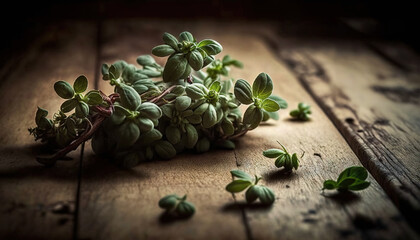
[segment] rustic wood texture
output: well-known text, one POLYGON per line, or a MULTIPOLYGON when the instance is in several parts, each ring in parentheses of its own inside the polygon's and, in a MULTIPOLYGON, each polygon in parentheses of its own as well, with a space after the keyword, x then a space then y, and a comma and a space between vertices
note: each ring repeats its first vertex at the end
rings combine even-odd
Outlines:
POLYGON ((93 79, 95 57, 95 25, 87 23, 75 22, 69 22, 45 27, 44 32, 34 40, 25 53, 16 60, 10 59, 15 65, 2 68, 1 73, 2 78, 0 100, 3 104, 0 110, 0 203, 0 239, 71 239, 73 235, 73 227, 78 179, 79 150, 68 155, 75 160, 67 162, 61 162, 52 168, 46 168, 35 161, 35 155, 39 149, 39 144, 34 144, 33 137, 29 135, 27 128, 33 126, 37 105, 49 110, 51 116, 59 107, 62 101, 54 94, 53 85, 56 80, 74 81, 80 72, 86 74, 88 78, 93 79))
MULTIPOLYGON (((0 76, 6 76, 0 85, 0 100, 7 104, 0 108, 0 125, 3 133, 0 138, 0 239, 272 239, 420 239, 380 186, 384 188, 402 210, 415 209, 419 190, 411 186, 418 184, 418 165, 413 159, 419 156, 416 148, 418 127, 416 107, 419 103, 417 94, 378 93, 373 86, 390 87, 403 86, 407 91, 418 91, 418 80, 413 59, 405 70, 383 60, 358 42, 337 43, 288 39, 276 34, 279 25, 271 22, 215 22, 201 21, 191 22, 150 20, 132 21, 110 21, 98 25, 85 22, 70 22, 53 25, 32 45, 22 59, 0 69, 0 76), (53 92, 52 83, 61 79, 71 82, 82 73, 90 79, 90 89, 94 86, 109 94, 114 89, 100 78, 99 63, 122 59, 134 64, 137 55, 150 54, 151 48, 162 43, 161 34, 166 31, 176 34, 185 30, 191 31, 197 39, 214 38, 224 46, 224 53, 245 63, 245 70, 233 69, 232 76, 252 81, 261 72, 268 72, 275 83, 274 92, 289 101, 289 109, 280 111, 281 121, 269 121, 239 140, 234 151, 215 150, 204 154, 185 153, 169 161, 156 161, 142 164, 130 170, 120 169, 107 160, 95 156, 88 142, 82 155, 79 150, 71 153, 72 161, 58 163, 54 168, 45 168, 35 161, 34 155, 38 148, 27 134, 27 126, 33 126, 36 106, 41 106, 53 113, 62 102, 53 92), (258 204, 246 205, 243 192, 233 196, 224 189, 231 180, 231 169, 240 169, 263 177, 261 183, 270 187, 276 194, 276 201, 272 207, 264 207, 258 204), (371 187, 361 192, 339 196, 331 192, 321 193, 322 184, 325 179, 335 179, 342 170, 349 166, 361 164, 357 155, 378 181, 370 175, 371 187), (180 221, 166 219, 157 204, 160 198, 170 193, 185 194, 198 210, 192 218, 180 221), (292 152, 305 153, 298 170, 290 174, 276 168, 273 160, 263 157, 262 150, 278 147, 277 140, 284 144, 292 152), (312 120, 307 122, 292 121, 287 113, 302 101, 312 105, 312 120)), ((387 48, 388 56, 397 58, 402 56, 387 48)), ((159 58, 159 62, 164 63, 166 58, 159 58)))
MULTIPOLYGON (((179 239, 205 238, 230 239, 234 233, 236 239, 300 239, 304 238, 327 239, 347 238, 352 239, 413 239, 417 237, 375 180, 371 177, 372 186, 365 191, 347 196, 322 196, 320 190, 325 179, 336 178, 345 167, 361 164, 351 149, 323 112, 300 85, 297 79, 269 51, 262 38, 254 37, 258 33, 270 33, 270 27, 258 25, 226 24, 219 30, 216 24, 202 22, 192 23, 148 21, 121 23, 105 22, 102 29, 101 60, 109 63, 122 58, 133 64, 137 55, 150 53, 150 49, 161 42, 161 34, 165 31, 175 33, 190 29, 198 39, 209 37, 216 39, 224 46, 224 53, 244 61, 245 70, 234 70, 233 76, 251 81, 262 71, 269 73, 275 82, 275 92, 288 100, 292 109, 301 100, 313 105, 313 120, 305 123, 290 121, 286 111, 282 111, 282 120, 278 122, 273 121, 251 132, 238 142, 238 149, 233 152, 225 151, 212 152, 201 155, 183 154, 170 161, 160 161, 143 164, 129 171, 120 170, 101 159, 90 156, 82 171, 79 226, 81 238, 106 239, 166 238, 179 239), (277 193, 276 203, 269 209, 256 205, 250 207, 243 205, 243 194, 237 194, 235 205, 231 195, 224 190, 225 185, 231 181, 229 170, 237 168, 265 177, 263 182, 277 193), (188 194, 190 200, 196 204, 197 212, 192 218, 186 221, 166 223, 161 217, 162 211, 156 206, 159 198, 169 193, 188 194), (278 146, 276 140, 287 144, 291 151, 300 152, 305 151, 306 155, 301 162, 302 166, 297 172, 287 175, 275 168, 272 160, 263 157, 261 153, 265 149, 278 146), (208 176, 204 181, 203 176, 208 176)), ((113 91, 105 82, 99 81, 99 87, 113 91)))
MULTIPOLYGON (((413 65, 405 65, 407 69, 402 68, 392 62, 398 62, 402 55, 409 56, 406 48, 401 48, 401 54, 397 54, 400 45, 391 45, 398 50, 391 51, 390 45, 375 43, 375 47, 377 51, 388 49, 382 53, 388 57, 383 58, 361 42, 349 41, 294 41, 290 40, 279 42, 278 54, 291 68, 295 74, 330 117, 364 164, 374 176, 398 207, 414 226, 418 223, 420 210, 420 191, 419 180, 420 162, 419 164, 420 150, 418 146, 420 139, 420 114, 419 110, 420 82, 420 77, 413 65)), ((406 62, 413 62, 417 58, 413 57, 406 58, 406 62)))

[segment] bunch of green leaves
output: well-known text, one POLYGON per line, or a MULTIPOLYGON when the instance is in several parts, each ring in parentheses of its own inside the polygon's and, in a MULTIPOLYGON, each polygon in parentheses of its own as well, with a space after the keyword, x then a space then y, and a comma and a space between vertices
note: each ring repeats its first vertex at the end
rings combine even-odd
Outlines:
POLYGON ((298 108, 290 112, 290 116, 298 120, 302 121, 306 121, 310 119, 309 116, 311 113, 310 106, 302 102, 298 104, 298 108))
POLYGON ((39 109, 36 120, 38 127, 30 130, 37 139, 59 143, 59 148, 64 148, 76 139, 95 120, 99 110, 105 111, 100 117, 106 117, 95 130, 92 139, 92 147, 96 154, 108 157, 121 166, 132 167, 142 162, 154 159, 169 159, 186 150, 192 150, 199 153, 208 151, 214 147, 228 149, 236 148, 232 140, 257 127, 261 122, 270 118, 278 119, 277 110, 287 107, 287 103, 279 97, 272 95, 273 84, 271 78, 262 72, 255 81, 252 87, 244 80, 238 80, 234 85, 234 80, 229 76, 230 66, 242 67, 242 63, 227 56, 220 60, 214 60, 213 56, 222 50, 221 44, 209 39, 197 42, 189 32, 182 32, 177 39, 167 32, 163 36, 165 44, 153 48, 152 53, 158 56, 169 56, 164 67, 160 66, 151 55, 142 55, 137 58, 138 66, 122 61, 102 65, 103 80, 115 88, 111 97, 102 96, 96 89, 83 95, 88 81, 82 76, 78 78, 73 86, 61 80, 55 84, 56 91, 65 100, 56 119, 46 120, 47 111, 39 109), (250 105, 243 116, 239 108, 241 103, 250 105), (68 117, 64 113, 76 111, 68 117), (71 125, 75 122, 77 127, 68 129, 71 125), (207 72, 202 68, 208 65, 207 72), (65 131, 56 129, 66 127, 65 131))
POLYGON ((195 213, 195 209, 194 205, 190 202, 186 200, 186 195, 182 196, 184 197, 178 197, 180 196, 174 194, 172 195, 168 195, 159 200, 159 207, 166 210, 166 213, 174 217, 185 218, 190 217, 195 213))
POLYGON ((186 79, 190 74, 192 69, 198 71, 215 60, 213 56, 221 52, 223 48, 219 43, 211 39, 207 39, 197 42, 191 33, 186 31, 181 33, 178 38, 168 33, 163 33, 163 40, 165 44, 157 46, 152 49, 152 54, 159 57, 164 57, 169 56, 163 71, 163 82, 176 82, 181 79, 186 79))
POLYGON ((89 122, 88 117, 90 113, 90 107, 101 105, 103 102, 102 96, 100 95, 99 91, 93 90, 83 95, 88 86, 88 79, 84 76, 79 76, 74 82, 73 86, 64 81, 59 81, 54 84, 54 89, 58 96, 66 100, 61 104, 60 111, 54 114, 52 119, 47 119, 48 111, 39 107, 36 113, 35 120, 37 127, 29 129, 29 132, 34 135, 35 140, 41 139, 42 142, 47 142, 55 147, 61 148, 66 146, 80 135, 86 128, 89 122), (65 114, 74 110, 74 112, 68 116, 65 114))
MULTIPOLYGON (((265 111, 270 118, 270 113, 276 112, 280 109, 287 107, 287 103, 279 97, 272 95, 273 88, 273 84, 271 79, 269 75, 265 73, 262 73, 257 76, 252 86, 246 81, 242 79, 240 79, 235 83, 234 92, 236 98, 239 102, 243 104, 250 105, 245 112, 243 122, 248 125, 248 129, 254 129, 264 120, 265 111)), ((272 115, 272 118, 278 118, 278 115, 272 115)))
MULTIPOLYGON (((290 154, 284 146, 280 143, 279 144, 281 145, 282 149, 276 149, 274 148, 263 151, 263 155, 268 158, 276 158, 275 163, 276 168, 284 167, 285 170, 290 171, 294 168, 296 170, 298 169, 299 165, 299 160, 296 153, 290 154)), ((303 156, 302 154, 301 159, 303 156)))
POLYGON ((367 170, 363 167, 359 166, 353 166, 346 169, 341 173, 336 181, 332 180, 325 180, 323 186, 323 190, 326 189, 331 190, 336 189, 339 191, 357 191, 365 189, 370 186, 370 182, 366 181, 368 174, 367 170))
POLYGON ((247 203, 251 203, 259 199, 262 204, 267 205, 272 205, 275 200, 275 196, 271 189, 265 186, 257 185, 261 178, 256 176, 253 178, 248 174, 240 170, 231 170, 230 172, 234 180, 226 186, 226 190, 231 193, 238 193, 243 191, 247 189, 245 196, 247 203))

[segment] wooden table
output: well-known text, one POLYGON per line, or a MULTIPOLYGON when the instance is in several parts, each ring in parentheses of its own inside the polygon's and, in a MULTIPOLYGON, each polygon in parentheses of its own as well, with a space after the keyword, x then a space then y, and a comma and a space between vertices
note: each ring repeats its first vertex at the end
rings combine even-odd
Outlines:
POLYGON ((349 22, 342 22, 342 32, 329 32, 327 27, 313 26, 308 23, 261 22, 165 21, 143 19, 139 20, 76 21, 60 22, 40 27, 38 34, 27 40, 28 44, 17 51, 1 69, 1 88, 0 101, 4 103, 0 108, 0 239, 358 239, 420 239, 414 227, 419 220, 420 188, 419 166, 420 148, 420 58, 404 44, 363 37, 349 22), (161 43, 161 34, 166 31, 176 34, 184 30, 191 31, 198 39, 214 38, 224 46, 224 53, 242 61, 246 67, 242 70, 233 69, 232 76, 252 82, 259 72, 267 72, 275 82, 274 92, 289 101, 289 109, 281 111, 279 121, 270 121, 240 139, 234 152, 218 150, 199 155, 185 153, 170 161, 156 161, 139 165, 131 170, 123 170, 102 159, 95 157, 89 143, 70 154, 74 161, 62 161, 52 168, 45 168, 35 161, 34 154, 39 146, 28 134, 27 128, 33 126, 36 107, 41 106, 53 112, 60 107, 60 99, 53 92, 53 83, 58 80, 72 81, 82 73, 90 80, 90 88, 99 88, 109 93, 113 90, 100 78, 100 63, 123 59, 133 64, 138 55, 149 54, 152 47, 161 43), (246 206, 240 193, 235 200, 224 188, 231 180, 231 169, 240 169, 263 177, 262 182, 276 192, 276 201, 272 207, 246 206), (368 189, 345 197, 325 197, 320 193, 324 179, 334 179, 345 167, 362 164, 369 170, 371 185, 368 189), (157 203, 162 196, 170 193, 185 194, 196 205, 197 211, 192 218, 180 221, 165 222, 157 203), (294 152, 305 152, 299 170, 287 176, 273 166, 273 161, 262 156, 262 150, 277 147, 277 140, 285 144, 294 152), (312 120, 307 122, 292 122, 287 113, 301 101, 311 104, 313 111, 312 120))

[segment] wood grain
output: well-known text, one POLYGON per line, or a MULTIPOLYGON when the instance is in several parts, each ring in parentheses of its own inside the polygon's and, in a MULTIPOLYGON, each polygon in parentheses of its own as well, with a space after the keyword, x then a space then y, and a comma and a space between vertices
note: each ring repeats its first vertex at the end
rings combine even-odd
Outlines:
POLYGON ((50 110, 50 115, 58 110, 62 101, 54 93, 53 85, 55 81, 62 80, 73 82, 79 74, 85 74, 89 79, 93 79, 93 72, 95 61, 95 25, 84 22, 66 22, 48 25, 38 38, 33 39, 32 44, 24 55, 16 61, 12 61, 15 65, 1 70, 2 79, 0 101, 4 104, 0 108, 0 147, 0 239, 71 239, 73 235, 73 226, 78 178, 79 150, 68 155, 75 160, 67 162, 59 162, 54 168, 46 168, 35 161, 35 156, 39 149, 39 143, 35 144, 27 129, 34 126, 34 119, 37 106, 50 110))
MULTIPOLYGON (((161 34, 165 31, 175 33, 188 29, 198 38, 214 38, 224 46, 224 53, 245 62, 245 70, 234 70, 233 76, 251 81, 262 71, 269 73, 275 82, 275 92, 287 99, 293 108, 301 100, 313 105, 313 120, 305 123, 290 121, 286 111, 282 111, 282 121, 270 122, 251 132, 238 142, 238 148, 234 152, 216 151, 201 155, 183 154, 170 161, 159 161, 143 164, 129 171, 116 168, 104 159, 99 159, 91 155, 83 168, 81 187, 80 210, 80 238, 97 239, 155 239, 160 238, 183 239, 231 239, 233 234, 238 239, 338 239, 342 238, 357 239, 413 239, 417 237, 375 180, 371 177, 372 186, 363 192, 344 197, 336 196, 325 197, 319 194, 324 179, 335 178, 346 166, 361 165, 354 153, 327 117, 300 85, 298 81, 284 65, 278 61, 259 35, 272 32, 269 23, 248 24, 223 23, 224 28, 218 28, 221 23, 201 22, 194 23, 150 21, 145 20, 128 22, 104 22, 100 60, 110 63, 121 58, 133 64, 138 55, 148 53, 153 46, 161 43, 161 34), (268 209, 258 205, 248 206, 242 204, 243 194, 236 194, 237 204, 224 188, 231 179, 229 170, 237 168, 265 177, 262 183, 272 188, 277 196, 275 204, 268 209), (159 198, 169 193, 187 194, 197 208, 197 213, 187 221, 167 223, 160 218, 162 211, 156 206, 159 198), (275 168, 272 160, 263 157, 261 152, 265 149, 277 146, 276 140, 283 142, 294 152, 307 152, 301 162, 302 166, 296 173, 285 175, 275 168)), ((111 92, 112 88, 100 81, 99 86, 111 92)))
MULTIPOLYGON (((246 231, 241 212, 225 210, 225 205, 232 204, 233 200, 230 194, 226 194, 224 188, 226 183, 232 179, 228 171, 237 167, 233 151, 216 151, 200 155, 190 154, 183 154, 170 161, 157 161, 143 164, 131 170, 125 170, 119 169, 104 159, 97 159, 87 147, 88 162, 84 164, 82 173, 80 203, 79 238, 86 239, 231 239, 233 232, 238 239, 246 239, 246 231), (162 217, 163 210, 158 207, 158 200, 168 194, 187 195, 187 199, 195 204, 197 211, 193 218, 182 221, 169 221, 162 217)), ((150 54, 151 48, 161 43, 161 35, 165 31, 175 34, 185 29, 195 32, 191 26, 187 26, 180 22, 164 23, 152 23, 144 22, 104 22, 102 32, 101 61, 111 63, 121 58, 134 65, 136 57, 142 54, 150 54)), ((99 87, 109 94, 113 88, 109 86, 107 82, 100 80, 99 87)))
POLYGON ((296 75, 333 121, 357 155, 385 190, 397 206, 414 226, 418 222, 420 210, 420 164, 418 160, 420 156, 420 151, 418 147, 420 140, 420 114, 419 110, 420 75, 416 74, 415 70, 405 71, 383 59, 360 43, 339 41, 329 42, 315 42, 295 41, 294 47, 289 46, 287 50, 279 47, 279 56, 289 65, 296 75))

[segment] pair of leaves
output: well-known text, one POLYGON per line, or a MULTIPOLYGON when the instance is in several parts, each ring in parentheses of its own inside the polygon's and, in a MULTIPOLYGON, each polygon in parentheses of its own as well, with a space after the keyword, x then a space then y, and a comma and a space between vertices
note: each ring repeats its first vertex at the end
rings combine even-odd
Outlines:
POLYGON ((163 71, 163 78, 164 82, 173 82, 185 78, 190 75, 192 69, 197 71, 206 66, 214 60, 212 56, 222 52, 222 46, 217 42, 210 39, 206 39, 198 43, 196 41, 190 32, 182 32, 178 39, 174 36, 168 33, 163 33, 163 40, 166 44, 157 46, 152 49, 152 54, 161 57, 169 56, 169 57, 163 71))
POLYGON ((357 191, 365 189, 370 186, 370 182, 364 180, 366 180, 368 176, 367 170, 363 167, 359 166, 353 166, 346 169, 341 173, 340 174, 337 180, 338 181, 330 180, 326 180, 323 185, 323 190, 326 189, 331 190, 336 189, 340 191, 346 191, 348 190, 353 191, 357 191))
POLYGON ((309 116, 311 113, 310 106, 302 102, 298 104, 298 108, 290 112, 290 116, 296 119, 301 121, 305 121, 309 120, 309 116))
POLYGON ((183 218, 191 217, 195 212, 195 207, 191 202, 187 201, 186 200, 186 196, 185 194, 182 198, 175 194, 171 194, 173 195, 168 195, 160 199, 159 203, 158 203, 160 208, 165 209, 167 213, 171 215, 171 216, 183 218))
POLYGON ((275 162, 275 166, 278 168, 283 167, 286 169, 284 170, 290 171, 294 168, 296 170, 298 169, 299 165, 299 160, 296 153, 294 153, 290 155, 285 147, 281 144, 282 148, 283 149, 276 149, 274 148, 263 151, 263 155, 268 158, 276 158, 275 162))
POLYGON ((247 109, 244 115, 243 123, 250 124, 250 129, 256 128, 264 118, 264 111, 269 112, 277 112, 280 108, 287 107, 287 103, 282 99, 275 96, 271 96, 273 88, 273 84, 271 79, 268 74, 264 73, 260 73, 255 80, 251 88, 250 84, 246 80, 240 79, 235 83, 234 92, 235 96, 241 103, 246 104, 252 104, 247 109))
POLYGON ((272 205, 275 200, 275 196, 271 189, 265 186, 257 185, 259 180, 262 179, 255 176, 255 179, 248 174, 240 170, 230 170, 232 177, 236 179, 234 180, 226 186, 226 190, 231 193, 236 193, 241 192, 247 189, 245 195, 247 203, 251 203, 259 199, 262 204, 267 205, 272 205))
POLYGON ((206 70, 207 74, 207 78, 211 79, 213 81, 221 78, 219 77, 221 76, 228 76, 230 70, 229 66, 234 66, 238 68, 243 68, 243 64, 239 61, 231 58, 229 55, 225 55, 222 60, 216 60, 211 63, 206 70))
POLYGON ((84 96, 81 94, 87 89, 88 85, 88 81, 86 77, 82 75, 77 78, 72 86, 68 83, 64 81, 59 81, 54 84, 54 88, 57 94, 61 97, 67 100, 61 104, 60 110, 65 113, 69 112, 75 109, 76 116, 79 118, 86 118, 89 114, 89 106, 93 106, 102 104, 103 99, 99 91, 95 90, 90 91, 84 96))

